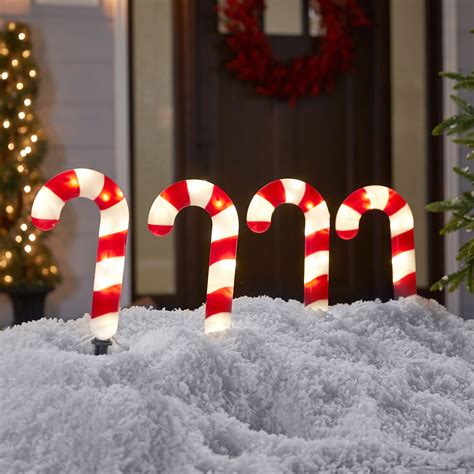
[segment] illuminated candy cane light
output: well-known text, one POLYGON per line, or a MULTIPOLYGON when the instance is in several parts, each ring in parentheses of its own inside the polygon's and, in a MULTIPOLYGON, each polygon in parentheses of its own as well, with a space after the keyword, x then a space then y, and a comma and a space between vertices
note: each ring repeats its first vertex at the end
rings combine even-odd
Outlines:
POLYGON ((391 237, 393 285, 395 298, 404 297, 416 294, 416 269, 414 235, 414 219, 410 208, 406 201, 394 190, 385 186, 373 185, 358 189, 348 196, 341 205, 336 216, 336 229, 338 236, 346 240, 354 238, 358 233, 360 217, 367 211, 375 209, 383 211, 389 216, 391 237))
POLYGON ((304 273, 304 305, 314 309, 321 309, 326 310, 328 306, 329 250, 330 215, 326 203, 318 191, 305 182, 295 179, 278 179, 261 188, 253 198, 249 206, 247 214, 247 223, 252 232, 263 233, 270 227, 273 212, 276 207, 282 204, 287 203, 296 205, 303 211, 305 219, 305 250, 304 273))
POLYGON ((88 169, 72 169, 59 174, 45 183, 36 195, 32 208, 31 216, 33 224, 45 232, 55 227, 59 220, 62 208, 69 200, 80 197, 86 198, 95 202, 100 210, 100 223, 90 327, 93 335, 100 341, 107 341, 115 334, 118 326, 118 315, 124 269, 125 251, 129 222, 129 212, 127 202, 120 188, 111 179, 99 172, 88 169))
POLYGON ((231 327, 231 316, 236 264, 236 258, 239 224, 237 211, 231 200, 225 192, 217 186, 207 181, 193 179, 189 179, 172 184, 162 192, 155 200, 149 212, 148 223, 149 230, 155 235, 164 236, 170 232, 174 224, 175 218, 179 211, 188 206, 198 206, 207 211, 212 220, 212 228, 206 304, 205 333, 221 331, 231 327))

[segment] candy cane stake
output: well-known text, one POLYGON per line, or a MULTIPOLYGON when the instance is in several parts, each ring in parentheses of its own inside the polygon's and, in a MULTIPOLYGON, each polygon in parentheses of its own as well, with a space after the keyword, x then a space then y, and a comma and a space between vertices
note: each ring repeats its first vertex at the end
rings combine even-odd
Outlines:
POLYGON ((119 300, 121 295, 124 267, 126 242, 129 223, 129 212, 127 202, 120 188, 111 179, 99 172, 88 169, 72 169, 59 174, 45 183, 39 191, 33 203, 31 216, 33 224, 44 232, 53 229, 60 219, 61 210, 67 201, 80 197, 90 199, 96 203, 100 211, 100 223, 90 327, 95 338, 93 342, 96 346, 96 353, 107 353, 107 346, 111 344, 110 338, 115 335, 118 325, 119 300))
POLYGON ((375 209, 385 212, 389 218, 391 237, 393 285, 395 298, 404 297, 416 294, 416 268, 414 234, 414 221, 411 209, 405 200, 394 190, 384 186, 374 185, 364 187, 355 191, 344 200, 337 213, 336 220, 336 229, 338 236, 346 240, 351 239, 357 235, 361 216, 367 211, 375 209))
POLYGON ((188 206, 197 206, 206 210, 212 218, 212 228, 206 302, 206 314, 204 328, 206 334, 221 331, 231 327, 231 316, 236 266, 236 257, 239 223, 236 209, 228 195, 219 187, 209 182, 201 180, 189 179, 172 184, 157 197, 151 207, 148 219, 148 228, 154 235, 163 236, 170 232, 174 224, 175 218, 179 211, 188 206))
POLYGON ((304 273, 304 305, 314 309, 328 310, 329 245, 330 215, 326 203, 318 191, 305 182, 295 179, 278 179, 261 188, 253 198, 249 206, 247 214, 247 223, 252 232, 263 233, 270 227, 273 212, 276 207, 285 203, 297 205, 303 211, 305 219, 305 250, 304 273))

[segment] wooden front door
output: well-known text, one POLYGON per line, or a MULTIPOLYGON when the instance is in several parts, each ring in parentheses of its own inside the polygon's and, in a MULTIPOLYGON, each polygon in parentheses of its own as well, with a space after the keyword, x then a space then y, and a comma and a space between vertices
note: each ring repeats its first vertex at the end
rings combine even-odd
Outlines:
MULTIPOLYGON (((207 179, 222 187, 234 201, 240 216, 240 230, 235 296, 264 294, 303 300, 303 215, 296 206, 282 206, 275 211, 272 225, 265 234, 254 234, 248 229, 245 220, 248 205, 254 193, 262 186, 275 178, 292 177, 306 181, 315 187, 328 202, 332 220, 330 281, 330 303, 391 297, 390 243, 387 218, 380 212, 367 213, 362 220, 359 235, 352 241, 341 241, 333 230, 337 208, 348 193, 363 185, 374 184, 390 185, 389 0, 358 0, 371 21, 371 27, 356 32, 356 74, 341 77, 331 93, 300 100, 294 108, 282 101, 257 96, 252 88, 235 80, 224 67, 231 54, 217 28, 215 0, 178 0, 175 13, 176 174, 176 179, 195 178, 207 179)), ((180 305, 195 307, 204 301, 209 250, 210 220, 202 210, 189 207, 177 217, 178 298, 180 305)), ((318 40, 304 34, 300 37, 271 37, 276 54, 285 59, 307 53, 318 47, 318 40)))

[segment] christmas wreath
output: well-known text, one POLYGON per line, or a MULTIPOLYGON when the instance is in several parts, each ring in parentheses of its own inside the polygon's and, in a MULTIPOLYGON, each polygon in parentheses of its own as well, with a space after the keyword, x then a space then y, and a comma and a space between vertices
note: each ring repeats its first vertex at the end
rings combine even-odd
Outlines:
POLYGON ((369 25, 368 19, 358 5, 356 0, 310 0, 310 5, 321 18, 325 33, 321 40, 318 53, 304 57, 298 57, 288 62, 281 61, 274 56, 271 45, 260 26, 260 19, 265 9, 265 0, 228 0, 220 9, 229 33, 227 40, 228 45, 235 54, 233 58, 227 65, 227 69, 233 72, 239 80, 251 83, 259 95, 275 97, 288 100, 294 104, 298 98, 307 95, 315 96, 332 88, 339 74, 352 71, 353 67, 352 61, 355 47, 354 39, 352 35, 354 28, 369 25))

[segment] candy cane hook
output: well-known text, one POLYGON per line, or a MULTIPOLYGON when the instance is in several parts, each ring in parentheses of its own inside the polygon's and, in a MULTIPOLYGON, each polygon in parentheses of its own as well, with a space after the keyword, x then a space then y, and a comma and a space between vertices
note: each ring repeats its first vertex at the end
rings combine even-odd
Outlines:
POLYGON ((96 203, 100 211, 100 223, 90 327, 93 335, 100 341, 107 341, 117 332, 119 304, 122 289, 125 255, 125 251, 129 222, 129 212, 127 202, 120 188, 111 179, 99 172, 88 169, 72 169, 59 174, 45 183, 38 192, 33 203, 31 215, 33 224, 44 232, 53 229, 60 219, 61 210, 67 201, 80 197, 90 199, 96 203))
POLYGON ((329 241, 330 215, 326 203, 318 191, 308 184, 300 180, 294 179, 280 179, 269 183, 259 190, 250 203, 247 214, 247 224, 252 231, 258 233, 265 232, 270 226, 273 212, 276 207, 282 204, 287 203, 296 205, 303 211, 305 219, 305 250, 304 273, 304 304, 310 308, 327 310, 328 304, 329 256, 329 241))
POLYGON ((404 297, 416 294, 416 268, 414 234, 414 221, 411 209, 407 203, 397 192, 390 188, 378 185, 373 185, 361 188, 355 191, 344 200, 337 213, 336 220, 336 229, 338 236, 346 240, 351 239, 357 235, 361 216, 367 211, 376 209, 385 212, 389 218, 390 223, 392 258, 393 285, 395 298, 404 297))
POLYGON ((154 235, 163 236, 170 232, 174 224, 175 218, 179 211, 188 206, 198 206, 207 211, 212 220, 212 228, 206 302, 206 315, 204 327, 206 334, 231 328, 231 315, 235 276, 237 243, 239 226, 238 215, 236 209, 228 195, 219 187, 209 182, 201 180, 189 179, 172 184, 157 197, 151 207, 148 219, 148 228, 154 235))

